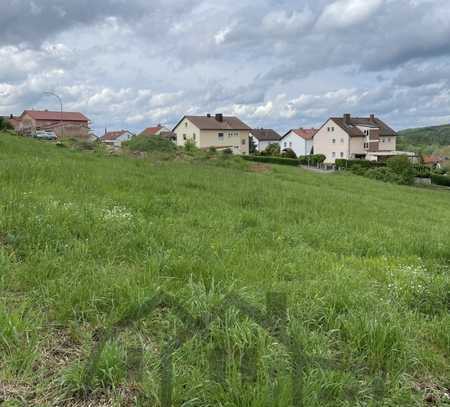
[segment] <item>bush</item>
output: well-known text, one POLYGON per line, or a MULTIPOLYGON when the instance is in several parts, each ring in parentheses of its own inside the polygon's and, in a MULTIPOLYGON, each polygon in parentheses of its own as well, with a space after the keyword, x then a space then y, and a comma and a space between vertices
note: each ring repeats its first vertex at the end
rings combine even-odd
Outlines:
POLYGON ((288 149, 284 149, 282 153, 282 157, 286 158, 297 159, 297 157, 295 153, 291 148, 286 148, 288 149))
POLYGON ((14 130, 14 128, 8 120, 2 117, 0 117, 0 130, 14 130))
POLYGON ((386 163, 382 162, 363 160, 365 159, 349 159, 351 160, 343 159, 336 159, 335 164, 338 169, 351 169, 355 166, 362 167, 367 169, 372 168, 381 168, 386 166, 386 163))
POLYGON ((230 156, 228 155, 233 155, 233 150, 231 148, 227 148, 223 150, 222 153, 223 155, 230 156))
POLYGON ((305 165, 315 165, 320 164, 324 162, 326 158, 326 156, 321 154, 319 154, 315 155, 299 156, 298 158, 300 162, 300 164, 305 165))
POLYGON ((243 156, 244 159, 248 161, 252 161, 266 163, 277 164, 284 165, 297 166, 300 164, 299 160, 295 159, 285 158, 279 157, 257 156, 243 156))
POLYGON ((146 135, 139 135, 132 138, 132 139, 123 145, 127 146, 131 151, 154 152, 174 152, 176 149, 176 145, 171 141, 159 136, 152 136, 150 137, 146 135))
POLYGON ((413 166, 415 172, 415 176, 419 178, 430 178, 431 174, 431 170, 429 167, 422 165, 418 164, 413 166))
POLYGON ((364 175, 369 178, 381 181, 399 184, 403 184, 404 180, 401 175, 395 173, 392 169, 385 167, 381 168, 373 168, 364 170, 364 175))
POLYGON ((402 180, 401 184, 412 184, 416 173, 412 164, 410 160, 407 156, 398 156, 387 159, 387 166, 391 171, 400 176, 402 180))
POLYGON ((450 177, 448 176, 440 175, 436 174, 432 174, 431 177, 432 184, 450 187, 450 177))
POLYGON ((261 152, 261 155, 266 156, 275 157, 280 155, 280 145, 276 143, 272 143, 274 144, 270 144, 265 150, 261 152))

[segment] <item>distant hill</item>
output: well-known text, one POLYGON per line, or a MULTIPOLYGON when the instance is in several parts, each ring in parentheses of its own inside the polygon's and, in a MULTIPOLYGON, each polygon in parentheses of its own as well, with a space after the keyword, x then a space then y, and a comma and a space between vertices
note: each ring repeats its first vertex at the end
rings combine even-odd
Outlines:
POLYGON ((409 129, 398 132, 400 136, 399 141, 402 143, 414 145, 432 145, 445 146, 450 145, 450 125, 443 125, 441 126, 436 126, 420 128, 409 129))

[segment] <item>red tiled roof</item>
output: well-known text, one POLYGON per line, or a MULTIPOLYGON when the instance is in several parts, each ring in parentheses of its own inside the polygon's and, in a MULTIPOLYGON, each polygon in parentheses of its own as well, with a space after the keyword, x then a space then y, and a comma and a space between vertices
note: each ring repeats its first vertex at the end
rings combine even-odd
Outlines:
POLYGON ((153 136, 154 135, 163 128, 161 125, 158 125, 158 126, 146 128, 142 133, 144 133, 149 136, 153 136))
POLYGON ((103 140, 111 140, 109 141, 115 140, 127 132, 126 130, 123 130, 119 131, 111 131, 104 134, 100 139, 103 140))
POLYGON ((442 161, 443 161, 442 157, 435 155, 430 155, 428 156, 424 156, 423 159, 423 163, 426 164, 436 164, 441 162, 442 161))
POLYGON ((293 129, 292 131, 297 135, 302 138, 306 140, 312 140, 314 136, 317 132, 318 130, 314 128, 308 129, 301 128, 299 129, 293 129))
POLYGON ((31 117, 36 120, 57 121, 72 121, 87 122, 90 120, 81 113, 77 112, 66 112, 48 111, 26 110, 22 113, 21 117, 26 114, 27 114, 31 117))

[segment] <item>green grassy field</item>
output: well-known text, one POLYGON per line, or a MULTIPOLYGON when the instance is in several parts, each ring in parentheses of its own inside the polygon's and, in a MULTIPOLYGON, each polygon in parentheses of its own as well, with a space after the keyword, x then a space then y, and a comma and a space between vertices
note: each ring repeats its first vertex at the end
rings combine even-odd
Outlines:
POLYGON ((192 337, 174 353, 173 404, 177 406, 240 406, 291 405, 293 391, 289 377, 294 366, 285 347, 252 319, 234 309, 220 306, 226 296, 233 293, 263 311, 267 292, 286 294, 288 335, 305 353, 302 394, 304 406, 422 406, 426 398, 444 406, 450 381, 450 193, 381 183, 347 174, 312 174, 296 168, 273 167, 270 171, 257 172, 240 160, 182 160, 162 161, 105 156, 101 153, 75 151, 12 136, 0 135, 0 397, 10 405, 26 402, 30 405, 134 405, 145 396, 147 405, 161 405, 159 354, 165 340, 183 333, 183 324, 172 307, 160 306, 148 317, 139 319, 106 344, 90 377, 85 370, 102 328, 112 326, 160 291, 171 294, 194 317, 219 310, 206 335, 192 337), (209 356, 218 343, 228 352, 224 382, 216 383, 209 356), (143 348, 142 374, 135 378, 128 370, 130 344, 143 348), (248 349, 254 352, 257 370, 250 378, 239 371, 248 349), (332 367, 320 365, 312 359, 323 358, 335 361, 332 367), (385 384, 380 397, 380 376, 385 384))

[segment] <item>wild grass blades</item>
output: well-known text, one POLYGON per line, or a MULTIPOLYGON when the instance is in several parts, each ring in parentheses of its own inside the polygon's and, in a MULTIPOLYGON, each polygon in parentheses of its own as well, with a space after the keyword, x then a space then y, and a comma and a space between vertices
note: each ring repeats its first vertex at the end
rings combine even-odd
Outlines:
POLYGON ((188 340, 173 352, 173 400, 176 405, 290 405, 292 398, 291 374, 296 368, 283 344, 239 309, 221 305, 230 292, 264 313, 267 292, 284 293, 287 298, 287 329, 309 359, 302 376, 302 396, 306 406, 375 404, 380 376, 386 387, 382 392, 386 404, 404 406, 421 405, 425 394, 424 382, 441 389, 449 385, 449 274, 450 202, 448 193, 385 184, 346 174, 326 176, 280 166, 261 173, 249 172, 247 164, 229 157, 207 158, 197 155, 157 163, 150 156, 139 160, 71 150, 11 136, 0 135, 0 379, 5 400, 21 398, 34 405, 131 404, 144 395, 151 404, 161 405, 159 354, 164 343, 181 332, 191 333, 188 340), (90 387, 85 383, 83 369, 96 343, 99 330, 112 325, 161 290, 171 294, 195 318, 214 314, 208 330, 190 332, 173 307, 160 306, 109 341, 90 387), (219 345, 226 350, 224 381, 215 380, 209 355, 219 345), (137 345, 143 348, 142 378, 130 377, 128 361, 137 345), (254 353, 256 371, 245 362, 254 353))

